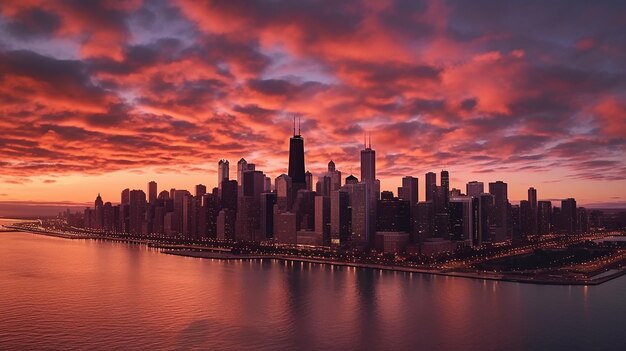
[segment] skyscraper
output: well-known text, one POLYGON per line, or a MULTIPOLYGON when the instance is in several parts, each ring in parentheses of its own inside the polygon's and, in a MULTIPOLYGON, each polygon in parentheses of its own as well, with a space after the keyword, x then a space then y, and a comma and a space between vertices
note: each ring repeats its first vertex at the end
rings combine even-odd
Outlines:
POLYGON ((576 200, 573 198, 569 198, 561 201, 561 227, 564 233, 568 234, 572 234, 576 233, 577 227, 577 216, 576 200))
MULTIPOLYGON (((492 235, 491 230, 492 225, 491 220, 493 218, 492 214, 495 209, 494 206, 496 196, 489 194, 481 194, 478 199, 478 209, 477 224, 478 244, 482 244, 485 242, 490 242, 494 240, 492 235)), ((505 214, 507 209, 505 206, 505 214)))
MULTIPOLYGON (((529 234, 532 235, 536 235, 538 231, 538 219, 537 196, 537 192, 535 188, 531 187, 528 190, 528 199, 531 215, 530 213, 529 234)), ((521 205, 519 209, 522 209, 521 205)), ((523 218, 523 215, 520 217, 523 218)))
POLYGON ((331 180, 330 189, 331 191, 338 190, 341 186, 341 172, 337 170, 336 169, 335 164, 331 159, 328 164, 327 174, 330 178, 331 180))
POLYGON ((418 189, 418 177, 406 176, 402 178, 402 186, 398 188, 398 198, 400 199, 409 201, 410 205, 413 206, 417 204, 419 196, 418 189))
POLYGON ((432 201, 434 205, 436 201, 437 195, 436 174, 433 172, 429 172, 425 174, 425 197, 426 201, 432 201))
POLYGON ((467 183, 466 188, 466 192, 467 196, 477 197, 482 193, 484 193, 484 186, 483 182, 473 181, 471 181, 467 183))
MULTIPOLYGON (((365 245, 371 240, 374 234, 375 228, 370 228, 370 225, 374 223, 370 209, 371 202, 370 189, 370 184, 365 182, 361 182, 354 184, 347 184, 342 187, 342 190, 348 193, 351 212, 351 228, 350 239, 352 243, 360 246, 365 245)), ((375 217, 375 212, 373 214, 375 217)))
POLYGON ((336 246, 347 244, 350 236, 351 224, 351 215, 349 194, 343 190, 336 190, 331 192, 331 238, 331 245, 336 246))
POLYGON ((326 196, 317 195, 315 198, 315 232, 322 235, 324 245, 330 245, 330 229, 331 225, 330 202, 330 196, 326 196))
POLYGON ((217 182, 219 191, 221 191, 222 187, 222 182, 226 180, 229 180, 229 161, 224 159, 221 159, 218 163, 218 174, 217 172, 218 177, 217 182))
POLYGON ((205 193, 206 195, 206 186, 202 184, 199 184, 195 186, 195 195, 199 200, 205 193))
POLYGON ((294 199, 298 190, 306 188, 305 163, 304 152, 304 141, 300 133, 300 128, 298 128, 298 132, 296 135, 295 122, 294 118, 294 135, 290 138, 289 157, 288 174, 292 182, 292 196, 294 199))
MULTIPOLYGON (((373 241, 376 229, 376 212, 377 202, 380 197, 380 182, 376 177, 376 154, 371 145, 371 134, 369 140, 369 144, 364 144, 364 149, 360 151, 361 171, 361 181, 365 186, 362 191, 367 196, 363 199, 368 203, 363 205, 367 212, 366 216, 365 231, 364 237, 360 237, 356 240, 352 241, 360 245, 365 243, 365 241, 373 241)), ((357 232, 354 228, 359 226, 359 224, 352 223, 353 228, 352 230, 353 235, 357 232)), ((354 213, 355 203, 351 196, 351 204, 354 213)), ((358 204, 359 208, 362 204, 358 204)), ((355 218, 353 213, 353 220, 355 218)))
POLYGON ((292 207, 293 203, 294 195, 292 189, 292 182, 291 177, 285 174, 282 174, 276 178, 275 183, 275 191, 277 195, 277 205, 278 211, 290 211, 292 207))
POLYGON ((371 147, 371 136, 369 145, 364 145, 364 148, 361 152, 361 181, 368 183, 373 183, 376 179, 376 172, 375 151, 371 147))
POLYGON ((529 204, 531 209, 536 210, 537 208, 537 192, 535 188, 531 187, 528 190, 528 198, 529 204))
POLYGON ((247 161, 243 158, 242 158, 238 161, 237 166, 237 181, 236 179, 238 186, 238 196, 242 196, 243 195, 242 191, 243 187, 242 188, 243 182, 243 173, 248 170, 248 165, 247 161))
POLYGON ((332 188, 331 185, 331 177, 326 174, 323 175, 319 177, 318 176, 318 180, 316 184, 316 190, 317 195, 325 196, 329 197, 332 188))
POLYGON ((508 195, 507 184, 501 181, 489 182, 489 193, 494 196, 493 207, 493 215, 492 217, 493 223, 490 224, 495 227, 495 242, 502 242, 508 239, 509 235, 507 226, 508 210, 508 195))
POLYGON ((525 240, 528 236, 533 234, 533 211, 529 200, 522 200, 519 205, 520 215, 520 229, 521 239, 525 240))
POLYGON ((551 233, 552 230, 551 225, 552 209, 552 205, 550 201, 538 201, 538 234, 543 235, 551 233))
POLYGON ((121 203, 122 205, 126 205, 129 204, 130 200, 130 189, 126 188, 121 193, 121 203))
POLYGON ((262 194, 261 193, 260 208, 260 235, 262 240, 272 238, 274 233, 274 206, 276 203, 276 193, 271 193, 267 192, 262 194))
POLYGON ((134 234, 142 234, 143 224, 145 215, 146 197, 145 193, 141 190, 132 190, 129 194, 130 198, 129 215, 129 228, 128 232, 134 234))
POLYGON ((94 203, 95 217, 95 223, 92 223, 92 227, 100 229, 102 229, 104 225, 104 209, 103 207, 104 203, 99 193, 94 203))
POLYGON ((157 183, 154 181, 150 181, 148 184, 148 200, 150 204, 154 204, 157 198, 157 183))
POLYGON ((441 180, 442 202, 443 200, 442 207, 442 212, 447 213, 449 202, 449 175, 448 171, 444 170, 442 170, 440 174, 441 180))

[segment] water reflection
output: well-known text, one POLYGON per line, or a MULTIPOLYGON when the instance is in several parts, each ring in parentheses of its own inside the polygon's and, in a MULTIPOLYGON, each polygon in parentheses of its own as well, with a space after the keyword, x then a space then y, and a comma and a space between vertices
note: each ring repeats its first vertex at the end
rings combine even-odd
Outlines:
POLYGON ((72 349, 79 348, 106 349, 234 349, 238 350, 281 349, 451 349, 512 350, 535 349, 620 349, 625 339, 621 330, 626 312, 626 279, 620 279, 595 287, 540 286, 362 269, 305 263, 289 263, 270 260, 246 261, 205 260, 166 255, 154 249, 129 244, 82 240, 74 241, 19 233, 2 233, 0 240, 0 349, 72 349))

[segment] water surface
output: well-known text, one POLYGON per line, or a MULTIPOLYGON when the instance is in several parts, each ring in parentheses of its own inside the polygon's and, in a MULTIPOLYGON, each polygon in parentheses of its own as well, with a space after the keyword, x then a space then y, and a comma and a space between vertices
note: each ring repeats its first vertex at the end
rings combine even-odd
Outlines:
POLYGON ((0 233, 0 349, 136 349, 291 350, 295 349, 388 350, 622 350, 626 342, 626 276, 594 287, 544 286, 328 266, 270 261, 221 261, 170 256, 142 246, 88 240, 69 240, 24 233, 0 233))

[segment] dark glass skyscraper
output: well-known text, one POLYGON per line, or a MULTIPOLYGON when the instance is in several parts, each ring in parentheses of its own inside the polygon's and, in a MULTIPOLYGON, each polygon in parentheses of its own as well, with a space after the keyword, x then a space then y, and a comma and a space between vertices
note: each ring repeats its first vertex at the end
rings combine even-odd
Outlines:
POLYGON ((507 240, 509 236, 507 228, 508 194, 508 184, 501 181, 489 182, 489 193, 494 195, 493 210, 493 223, 491 223, 495 228, 495 242, 501 242, 507 240))
POLYGON ((292 181, 292 185, 294 189, 294 193, 297 193, 297 190, 306 188, 305 168, 304 149, 304 142, 298 127, 298 134, 295 133, 295 121, 294 124, 294 136, 290 138, 289 159, 288 174, 292 181))
POLYGON ((157 183, 154 181, 150 181, 148 184, 148 201, 150 204, 154 204, 157 198, 157 183))
POLYGON ((440 174, 441 179, 442 195, 442 201, 443 199, 442 208, 443 212, 447 212, 449 201, 449 175, 448 171, 444 170, 442 170, 440 174))
POLYGON ((425 174, 425 197, 426 201, 431 201, 434 203, 436 200, 437 195, 436 174, 432 172, 429 172, 425 174))
POLYGON ((376 174, 375 151, 371 147, 371 140, 370 144, 364 148, 361 152, 361 181, 368 183, 373 183, 376 179, 376 174))

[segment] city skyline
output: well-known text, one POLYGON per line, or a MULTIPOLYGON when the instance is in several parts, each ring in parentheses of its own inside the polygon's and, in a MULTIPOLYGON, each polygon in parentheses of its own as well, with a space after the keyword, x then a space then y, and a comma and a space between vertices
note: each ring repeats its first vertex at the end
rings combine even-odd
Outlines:
POLYGON ((500 179, 510 184, 509 199, 514 202, 525 199, 528 187, 538 188, 540 200, 574 196, 582 206, 626 207, 626 134, 622 31, 624 5, 617 2, 598 4, 562 2, 519 4, 470 4, 455 1, 391 2, 335 4, 260 2, 250 6, 235 1, 219 7, 212 2, 181 1, 127 2, 97 2, 87 6, 76 3, 12 2, 0 4, 0 66, 5 74, 0 82, 2 93, 0 151, 0 204, 89 203, 96 188, 104 198, 115 198, 119 188, 143 188, 147 179, 176 188, 192 189, 195 184, 217 186, 216 161, 248 159, 273 178, 284 172, 285 141, 291 133, 292 115, 302 116, 302 133, 307 135, 307 170, 318 176, 331 158, 344 173, 360 174, 359 155, 363 133, 371 133, 382 189, 396 190, 405 174, 422 178, 427 171, 450 171, 450 188, 464 189, 466 181, 492 182, 500 179), (505 20, 519 16, 533 21, 505 20))

